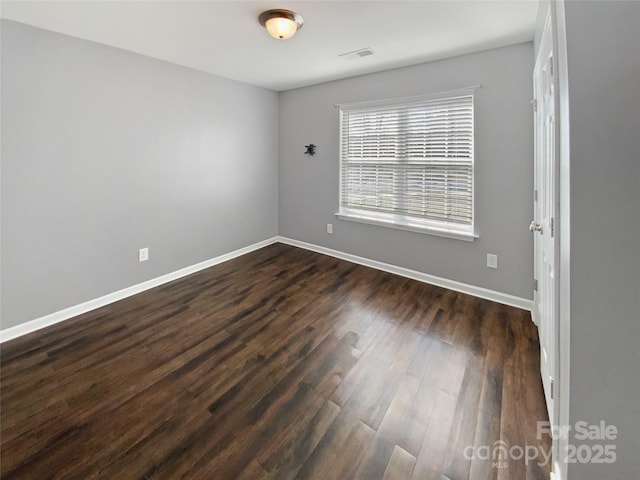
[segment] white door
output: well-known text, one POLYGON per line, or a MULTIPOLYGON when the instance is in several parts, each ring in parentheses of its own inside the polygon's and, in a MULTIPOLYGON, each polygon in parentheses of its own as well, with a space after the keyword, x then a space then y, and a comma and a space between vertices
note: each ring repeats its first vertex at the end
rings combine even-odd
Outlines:
POLYGON ((548 17, 540 43, 533 75, 534 93, 535 136, 534 199, 534 219, 530 227, 534 237, 534 317, 538 325, 541 351, 541 371, 550 422, 557 425, 556 413, 554 406, 554 392, 557 367, 558 331, 557 292, 555 250, 557 226, 555 225, 556 209, 556 158, 555 91, 553 55, 553 44, 550 17, 548 17))

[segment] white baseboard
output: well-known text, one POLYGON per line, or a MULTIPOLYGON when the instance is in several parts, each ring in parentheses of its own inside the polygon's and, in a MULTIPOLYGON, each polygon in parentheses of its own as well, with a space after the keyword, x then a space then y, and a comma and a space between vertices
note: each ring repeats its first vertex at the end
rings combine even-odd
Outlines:
POLYGON ((444 278, 405 268, 335 250, 320 246, 285 237, 279 236, 276 241, 285 244, 302 248, 373 268, 441 287, 489 300, 499 303, 512 306, 526 310, 532 311, 533 305, 532 300, 526 299, 444 278))
POLYGON ((158 286, 224 262, 274 243, 278 242, 278 237, 273 237, 199 263, 126 288, 100 297, 44 316, 0 331, 0 343, 2 343, 90 311, 115 302, 158 286))
POLYGON ((88 301, 0 331, 0 343, 5 342, 98 308, 115 302, 221 263, 277 242, 301 248, 377 269, 430 284, 508 305, 531 311, 532 307, 532 301, 507 294, 435 276, 421 272, 385 263, 281 236, 271 238, 199 263, 88 301))

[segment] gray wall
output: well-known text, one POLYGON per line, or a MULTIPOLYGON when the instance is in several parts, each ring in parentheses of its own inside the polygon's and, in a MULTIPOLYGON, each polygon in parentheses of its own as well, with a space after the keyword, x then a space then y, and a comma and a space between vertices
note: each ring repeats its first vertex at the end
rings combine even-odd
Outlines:
POLYGON ((216 77, 128 52, 2 20, 2 147, 1 152, 2 252, 2 329, 69 307, 265 239, 277 235, 277 93, 216 77), (150 247, 150 261, 138 264, 138 248, 150 247))
POLYGON ((640 93, 640 2, 570 2, 565 5, 568 69, 570 165, 571 255, 570 303, 571 313, 570 412, 571 424, 581 420, 596 424, 603 420, 618 427, 621 436, 615 441, 618 459, 614 465, 590 464, 569 464, 569 480, 638 479, 640 446, 640 263, 638 248, 640 233, 640 93))
POLYGON ((450 279, 526 298, 532 298, 533 258, 533 242, 527 227, 533 208, 533 118, 531 109, 533 57, 532 42, 465 56, 282 92, 280 98, 279 228, 280 235, 450 279), (480 237, 473 243, 340 220, 334 216, 338 208, 338 111, 333 104, 425 94, 475 85, 482 84, 475 97, 476 226, 480 237), (486 253, 499 254, 499 268, 495 270, 486 268, 486 253), (317 144, 317 156, 304 156, 304 144, 317 144), (334 235, 326 234, 326 223, 334 223, 334 235))

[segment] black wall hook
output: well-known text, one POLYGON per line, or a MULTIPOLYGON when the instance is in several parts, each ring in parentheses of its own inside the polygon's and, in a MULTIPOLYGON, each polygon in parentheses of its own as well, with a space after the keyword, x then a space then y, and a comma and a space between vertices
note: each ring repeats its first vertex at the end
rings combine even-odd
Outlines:
POLYGON ((304 153, 310 155, 310 156, 314 156, 316 152, 315 151, 316 146, 314 144, 310 144, 305 146, 306 150, 304 153))

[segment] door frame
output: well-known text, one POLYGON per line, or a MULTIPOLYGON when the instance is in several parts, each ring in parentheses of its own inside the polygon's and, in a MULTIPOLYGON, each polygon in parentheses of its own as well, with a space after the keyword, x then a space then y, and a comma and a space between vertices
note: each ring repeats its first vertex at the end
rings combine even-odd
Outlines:
MULTIPOLYGON (((556 123, 557 129, 558 165, 558 216, 557 227, 559 247, 556 260, 559 267, 557 278, 559 290, 558 302, 559 346, 557 362, 558 374, 557 387, 557 411, 558 425, 570 427, 570 344, 571 284, 570 265, 571 261, 570 248, 571 243, 570 196, 570 128, 567 37, 565 13, 565 0, 553 0, 550 4, 552 31, 556 59, 557 113, 556 123)), ((567 435, 554 440, 561 457, 554 457, 552 471, 554 480, 565 480, 568 475, 568 465, 565 461, 569 443, 567 435)))

